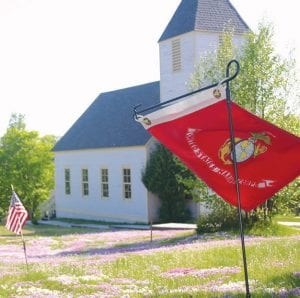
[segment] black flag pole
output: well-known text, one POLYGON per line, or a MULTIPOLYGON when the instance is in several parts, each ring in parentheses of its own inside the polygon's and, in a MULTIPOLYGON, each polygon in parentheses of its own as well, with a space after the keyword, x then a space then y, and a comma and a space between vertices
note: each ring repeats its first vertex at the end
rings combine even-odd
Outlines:
POLYGON ((226 84, 226 98, 228 114, 230 141, 232 145, 232 158, 233 162, 234 178, 236 190, 237 202, 240 230, 240 234, 242 249, 244 272, 246 292, 246 298, 251 298, 249 287, 248 275, 246 253, 244 237, 244 232, 242 220, 242 213, 240 195, 240 190, 238 170, 236 152, 233 120, 232 113, 230 88, 229 83, 238 75, 240 68, 238 61, 232 59, 228 64, 226 70, 226 78, 219 82, 188 93, 146 108, 139 110, 142 105, 138 105, 133 108, 133 115, 135 120, 139 122, 142 113, 155 110, 167 106, 172 103, 185 97, 192 95, 196 93, 201 92, 214 87, 218 88, 221 85, 226 84), (230 74, 230 69, 233 64, 235 64, 235 72, 232 74, 230 74))
MULTIPOLYGON (((245 245, 244 236, 244 232, 242 218, 242 214, 240 196, 239 178, 237 162, 235 144, 235 140, 233 120, 232 114, 231 101, 231 95, 229 83, 227 79, 226 84, 226 98, 228 113, 229 126, 230 134, 230 141, 232 145, 232 155, 234 171, 234 175, 235 181, 236 191, 238 206, 238 211, 240 230, 240 234, 242 250, 245 281, 246 293, 246 298, 250 298, 251 297, 250 293, 248 277, 247 262, 245 245)), ((236 65, 236 72, 234 77, 238 74, 239 70, 239 63, 235 60, 233 60, 228 63, 226 70, 226 78, 228 78, 230 74, 230 68, 233 63, 236 65)))

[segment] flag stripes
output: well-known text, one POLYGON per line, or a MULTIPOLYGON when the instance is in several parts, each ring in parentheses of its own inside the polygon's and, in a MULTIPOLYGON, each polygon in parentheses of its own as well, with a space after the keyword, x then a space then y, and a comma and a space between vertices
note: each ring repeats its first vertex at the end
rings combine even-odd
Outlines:
POLYGON ((20 234, 21 232, 22 227, 24 226, 26 222, 29 217, 29 215, 27 211, 20 200, 15 192, 13 191, 7 219, 6 226, 7 229, 17 234, 20 234))

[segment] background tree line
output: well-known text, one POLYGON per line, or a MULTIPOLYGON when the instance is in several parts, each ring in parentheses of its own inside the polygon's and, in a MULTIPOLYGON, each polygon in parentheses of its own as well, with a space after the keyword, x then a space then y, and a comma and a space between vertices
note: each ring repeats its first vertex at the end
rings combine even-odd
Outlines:
POLYGON ((56 137, 49 135, 40 137, 38 132, 26 130, 25 120, 23 115, 19 114, 12 114, 6 133, 0 139, 0 219, 3 219, 7 212, 9 207, 12 192, 11 185, 13 185, 16 192, 19 196, 23 204, 29 213, 32 222, 36 222, 40 217, 39 205, 50 197, 50 194, 54 187, 54 155, 51 151, 56 141, 56 137))
MULTIPOLYGON (((245 36, 245 41, 242 48, 235 47, 233 40, 233 31, 225 29, 221 38, 222 42, 217 50, 213 52, 208 52, 200 58, 200 61, 191 77, 190 84, 191 90, 196 90, 200 88, 219 81, 225 77, 225 70, 229 60, 236 59, 240 64, 240 72, 236 79, 231 83, 231 92, 233 100, 253 113, 266 120, 298 136, 300 135, 300 95, 295 66, 295 60, 291 52, 289 58, 283 58, 276 54, 273 44, 273 29, 271 23, 261 22, 257 33, 251 32, 245 36)), ((209 216, 201 218, 201 224, 209 230, 224 228, 237 222, 236 208, 230 206, 211 192, 203 182, 198 179, 183 166, 178 166, 179 161, 175 157, 168 156, 169 161, 167 165, 163 159, 169 154, 167 149, 163 149, 161 144, 153 153, 143 173, 143 180, 146 187, 161 198, 163 219, 167 217, 173 220, 179 219, 182 214, 182 207, 176 202, 182 202, 184 196, 190 196, 203 204, 212 211, 209 216), (154 182, 152 177, 163 182, 159 184, 154 182)), ((251 212, 245 214, 245 218, 251 223, 261 220, 268 221, 275 213, 296 212, 300 207, 300 177, 284 188, 260 207, 251 212)))

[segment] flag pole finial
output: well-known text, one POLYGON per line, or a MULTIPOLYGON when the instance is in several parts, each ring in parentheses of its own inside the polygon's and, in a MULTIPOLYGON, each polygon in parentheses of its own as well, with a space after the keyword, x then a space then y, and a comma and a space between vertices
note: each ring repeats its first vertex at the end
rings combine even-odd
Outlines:
POLYGON ((14 187, 11 183, 11 187, 12 191, 14 191, 14 187))
POLYGON ((232 60, 231 60, 228 64, 226 68, 226 78, 228 78, 228 82, 231 81, 236 78, 239 73, 240 69, 240 65, 238 61, 234 59, 232 60), (230 77, 230 71, 231 65, 232 65, 235 64, 235 73, 233 73, 230 77))

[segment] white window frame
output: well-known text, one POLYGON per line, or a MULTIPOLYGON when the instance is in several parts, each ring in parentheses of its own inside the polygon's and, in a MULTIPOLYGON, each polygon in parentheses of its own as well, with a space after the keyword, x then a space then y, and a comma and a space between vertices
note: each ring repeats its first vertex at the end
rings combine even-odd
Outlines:
POLYGON ((89 196, 89 177, 88 168, 82 168, 81 171, 81 175, 82 191, 82 196, 86 197, 89 196))
POLYGON ((106 199, 110 198, 109 197, 109 171, 107 167, 102 167, 100 170, 100 184, 101 198, 106 199), (104 173, 105 172, 107 173, 104 173))
POLYGON ((123 198, 127 200, 133 199, 132 198, 132 172, 130 167, 123 167, 122 172, 123 190, 123 198))
POLYGON ((71 172, 70 168, 65 168, 64 171, 64 185, 65 195, 71 195, 71 172))

